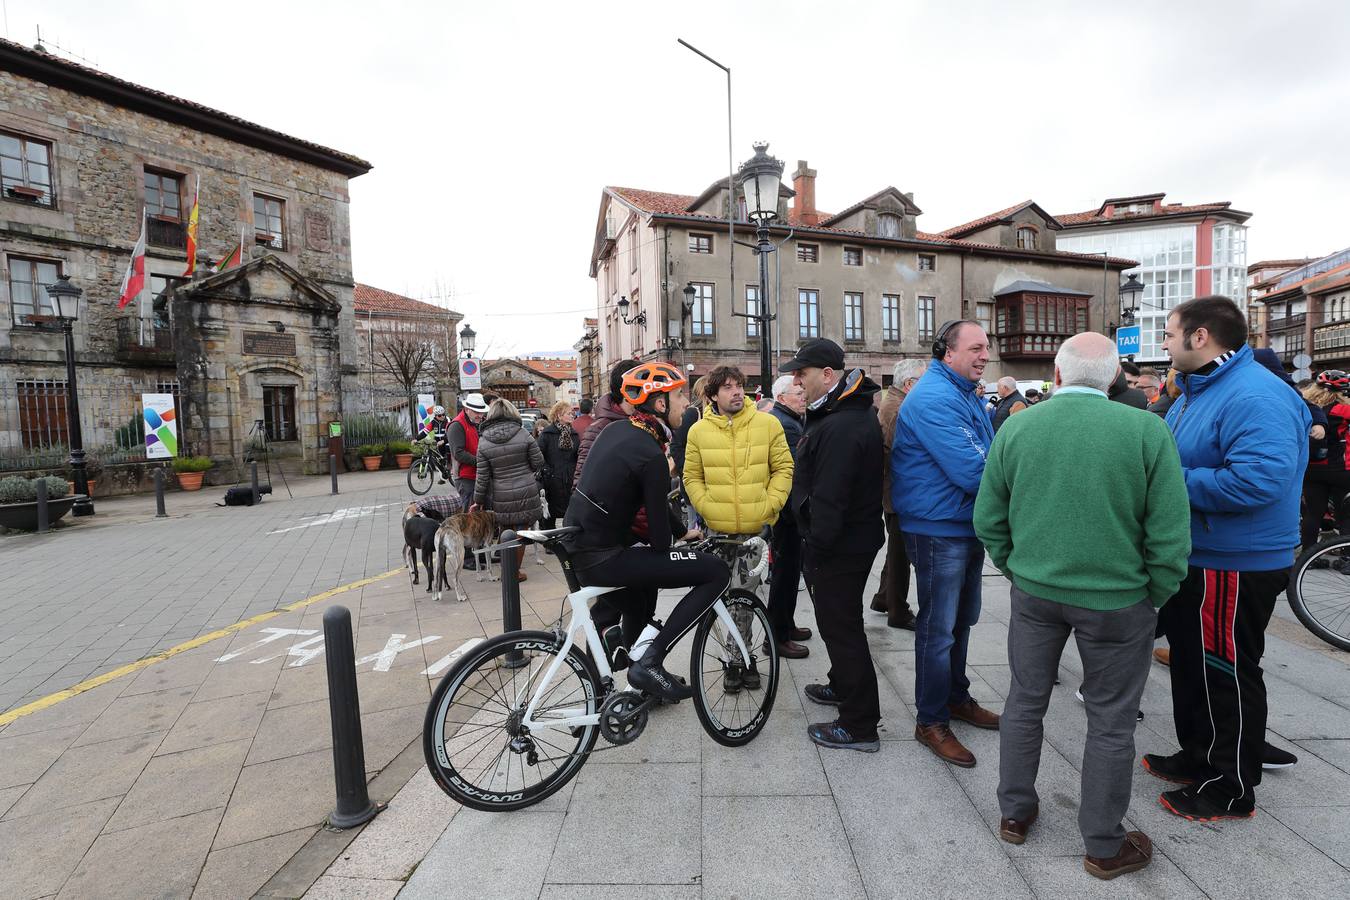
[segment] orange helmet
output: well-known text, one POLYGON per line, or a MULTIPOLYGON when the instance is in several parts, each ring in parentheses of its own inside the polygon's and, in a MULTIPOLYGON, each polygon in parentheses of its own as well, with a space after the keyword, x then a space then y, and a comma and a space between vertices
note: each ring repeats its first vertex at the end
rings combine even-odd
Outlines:
POLYGON ((638 365, 623 375, 621 393, 627 401, 635 406, 641 406, 652 394, 673 392, 686 385, 687 379, 674 365, 663 362, 652 362, 638 365))

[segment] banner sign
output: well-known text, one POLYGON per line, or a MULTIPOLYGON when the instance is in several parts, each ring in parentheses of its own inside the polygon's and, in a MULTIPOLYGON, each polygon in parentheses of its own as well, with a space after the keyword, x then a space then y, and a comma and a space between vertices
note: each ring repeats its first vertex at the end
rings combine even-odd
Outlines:
POLYGON ((177 457, 178 453, 176 422, 176 413, 173 394, 153 393, 144 393, 142 397, 144 429, 147 459, 167 459, 177 457))
POLYGON ((430 431, 430 424, 432 417, 431 409, 435 406, 433 394, 418 394, 417 399, 418 438, 420 438, 430 431))
POLYGON ((470 358, 459 360, 460 388, 465 391, 475 391, 482 389, 481 366, 478 360, 470 358))

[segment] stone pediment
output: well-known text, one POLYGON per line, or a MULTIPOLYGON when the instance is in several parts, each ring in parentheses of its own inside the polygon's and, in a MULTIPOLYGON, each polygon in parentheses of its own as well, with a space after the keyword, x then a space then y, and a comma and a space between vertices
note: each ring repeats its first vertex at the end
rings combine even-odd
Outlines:
POLYGON ((275 255, 268 253, 239 266, 208 276, 177 289, 176 293, 182 298, 280 306, 337 315, 342 307, 339 300, 318 283, 306 277, 275 255))

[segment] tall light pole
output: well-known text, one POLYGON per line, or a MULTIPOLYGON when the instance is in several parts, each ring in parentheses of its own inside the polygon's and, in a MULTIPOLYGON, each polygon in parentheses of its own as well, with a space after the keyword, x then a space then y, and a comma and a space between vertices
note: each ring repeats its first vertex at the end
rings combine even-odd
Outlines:
POLYGON ((85 452, 83 448, 76 379, 75 355, 73 341, 73 324, 78 319, 79 303, 83 291, 63 276, 47 288, 47 293, 52 303, 64 334, 67 377, 67 407, 70 448, 70 464, 77 498, 72 507, 72 514, 76 516, 90 516, 96 512, 89 496, 85 452))
POLYGON ((767 264, 768 254, 777 250, 769 238, 769 222, 777 215, 783 163, 767 154, 768 143, 754 143, 755 156, 741 166, 740 179, 749 218, 756 223, 756 251, 759 261, 759 279, 757 308, 755 313, 735 313, 756 322, 760 340, 761 388, 768 395, 772 385, 772 366, 769 325, 775 317, 768 310, 768 281, 767 264))

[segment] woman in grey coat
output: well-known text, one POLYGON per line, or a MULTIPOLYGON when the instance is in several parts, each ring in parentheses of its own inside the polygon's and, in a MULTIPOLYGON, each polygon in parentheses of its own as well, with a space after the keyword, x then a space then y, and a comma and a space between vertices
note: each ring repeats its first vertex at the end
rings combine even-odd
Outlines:
MULTIPOLYGON (((491 506, 501 529, 521 529, 534 524, 542 518, 539 475, 544 466, 543 456, 537 444, 523 427, 520 415, 512 403, 499 398, 493 401, 480 428, 474 498, 475 507, 491 506)), ((528 578, 518 563, 524 559, 524 545, 517 548, 519 581, 524 581, 528 578)))

